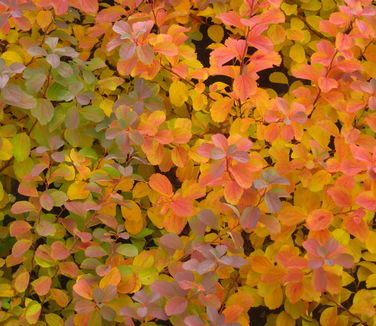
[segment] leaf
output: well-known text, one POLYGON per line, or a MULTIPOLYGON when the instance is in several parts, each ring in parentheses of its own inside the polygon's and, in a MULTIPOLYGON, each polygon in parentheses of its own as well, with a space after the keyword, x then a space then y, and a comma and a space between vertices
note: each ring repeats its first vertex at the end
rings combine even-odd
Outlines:
POLYGON ((205 210, 201 210, 197 215, 200 221, 205 224, 205 225, 210 227, 213 229, 217 229, 218 227, 218 219, 216 215, 214 214, 212 210, 208 209, 203 209, 205 210))
POLYGON ((169 96, 171 103, 172 104, 177 107, 181 107, 188 99, 188 90, 186 85, 181 81, 173 81, 170 86, 169 91, 169 96))
POLYGON ((171 252, 173 253, 174 251, 179 250, 183 248, 183 243, 180 237, 173 233, 168 233, 164 235, 159 239, 159 243, 161 247, 167 249, 171 252))
POLYGON ((11 212, 14 214, 21 214, 29 212, 36 211, 36 210, 33 204, 27 201, 19 201, 12 205, 11 212))
POLYGON ((240 217, 240 224, 244 230, 249 231, 253 229, 256 225, 260 217, 260 211, 258 207, 249 206, 244 209, 240 217))
POLYGON ((8 84, 1 91, 1 95, 3 99, 4 103, 21 108, 26 109, 31 109, 37 105, 37 103, 36 99, 32 96, 24 92, 18 85, 8 84))
POLYGON ((329 326, 336 325, 337 323, 337 307, 328 307, 330 308, 326 308, 321 314, 320 319, 320 325, 325 326, 329 326))
POLYGON ((270 191, 268 191, 265 195, 264 199, 268 209, 271 213, 276 213, 281 210, 282 205, 278 195, 274 192, 270 191))
POLYGON ((165 307, 165 311, 168 316, 182 314, 186 309, 188 305, 188 303, 186 299, 185 298, 176 296, 177 297, 173 297, 168 300, 165 307))
POLYGON ((151 176, 149 180, 149 186, 154 190, 162 194, 167 196, 171 196, 173 193, 172 187, 171 183, 166 176, 162 175, 163 174, 156 173, 151 176))
POLYGON ((26 271, 19 273, 15 278, 14 283, 14 287, 18 293, 21 293, 25 291, 29 285, 30 275, 27 271, 26 271))
POLYGON ((306 61, 305 52, 305 51, 302 45, 298 43, 296 43, 290 47, 289 55, 291 59, 298 63, 303 63, 306 61))
POLYGON ((223 28, 219 25, 210 25, 207 31, 208 36, 214 41, 214 42, 219 43, 221 42, 224 36, 224 32, 223 28))
POLYGON ((79 0, 80 2, 80 6, 81 10, 87 13, 96 14, 99 8, 98 0, 79 0))
POLYGON ((32 245, 32 241, 27 239, 20 239, 13 245, 12 250, 12 255, 17 258, 20 257, 22 257, 31 246, 32 245))
POLYGON ((80 278, 73 286, 73 290, 80 296, 86 299, 91 300, 92 300, 92 288, 86 279, 82 278, 80 278))
POLYGON ((85 199, 89 196, 90 192, 84 188, 87 186, 87 183, 86 183, 82 181, 75 181, 75 182, 71 184, 68 188, 67 193, 67 195, 70 200, 85 199))
POLYGON ((21 235, 29 231, 31 228, 30 224, 28 222, 20 220, 17 220, 10 224, 9 232, 11 237, 16 237, 19 235, 21 235))
POLYGON ((44 296, 45 295, 49 292, 52 282, 52 281, 51 277, 45 276, 41 276, 36 280, 32 282, 33 287, 35 292, 40 296, 44 296))
POLYGON ((30 152, 31 145, 30 138, 26 133, 22 133, 15 135, 12 140, 13 150, 13 154, 16 161, 23 161, 29 156, 30 152))
POLYGON ((26 307, 25 316, 27 322, 32 325, 37 323, 39 319, 39 317, 41 313, 42 308, 41 304, 36 301, 32 300, 26 307))
POLYGON ((64 321, 61 317, 56 314, 52 313, 50 313, 45 315, 45 319, 48 325, 53 326, 64 326, 64 321))
POLYGON ((218 122, 223 122, 227 119, 228 115, 229 114, 233 104, 233 99, 228 97, 225 97, 221 99, 216 101, 215 101, 211 104, 210 111, 213 121, 218 122))
POLYGON ((317 209, 313 211, 308 215, 306 222, 308 228, 313 231, 318 231, 326 229, 330 224, 332 220, 333 216, 332 212, 326 209, 317 209))
POLYGON ((124 256, 129 257, 134 257, 138 254, 138 250, 137 247, 131 244, 122 244, 116 248, 116 252, 124 256))
POLYGON ((114 267, 101 279, 99 283, 99 287, 102 289, 106 288, 108 286, 113 285, 111 286, 116 286, 120 283, 121 279, 121 275, 119 269, 116 267, 114 267))
POLYGON ((41 125, 45 125, 51 121, 53 117, 54 113, 54 108, 52 104, 49 100, 45 99, 38 99, 37 105, 31 109, 31 114, 36 118, 37 118, 41 125))
POLYGON ((51 101, 70 101, 73 97, 73 96, 65 87, 60 84, 56 82, 54 83, 48 87, 47 94, 47 99, 51 101))
POLYGON ((359 194, 356 198, 356 204, 360 205, 362 207, 371 211, 376 210, 376 197, 372 191, 363 191, 363 192, 359 194))
POLYGON ((234 80, 233 84, 233 88, 235 97, 243 101, 247 100, 249 98, 253 95, 254 95, 257 89, 257 84, 256 82, 251 76, 247 75, 238 75, 234 80))

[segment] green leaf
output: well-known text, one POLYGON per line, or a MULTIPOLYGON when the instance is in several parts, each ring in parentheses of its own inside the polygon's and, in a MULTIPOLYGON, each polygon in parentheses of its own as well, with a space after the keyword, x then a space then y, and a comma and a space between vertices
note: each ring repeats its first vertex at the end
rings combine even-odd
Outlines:
POLYGON ((60 84, 55 82, 48 88, 47 93, 47 98, 51 101, 68 101, 72 99, 73 97, 71 93, 63 86, 60 84))
POLYGON ((123 244, 118 247, 117 246, 116 252, 124 256, 129 257, 134 257, 138 254, 138 250, 135 245, 129 244, 123 244))
POLYGON ((29 156, 30 152, 31 145, 30 142, 30 137, 25 133, 22 133, 15 135, 12 140, 13 150, 13 154, 15 158, 16 161, 23 161, 29 156))
POLYGON ((53 117, 54 113, 54 108, 52 104, 49 100, 45 99, 38 99, 38 101, 37 105, 33 108, 31 110, 32 115, 36 118, 37 118, 41 125, 45 125, 49 122, 50 122, 53 117))
POLYGON ((101 122, 104 118, 104 114, 103 110, 96 106, 85 106, 80 110, 83 117, 87 120, 95 122, 101 122))

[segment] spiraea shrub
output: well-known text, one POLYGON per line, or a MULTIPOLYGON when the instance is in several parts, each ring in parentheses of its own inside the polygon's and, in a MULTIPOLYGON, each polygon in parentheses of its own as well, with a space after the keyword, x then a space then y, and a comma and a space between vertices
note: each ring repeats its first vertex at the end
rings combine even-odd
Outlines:
POLYGON ((0 324, 5 326, 42 325, 56 326, 159 325, 192 326, 329 326, 376 325, 376 103, 376 5, 368 0, 0 0, 0 324))

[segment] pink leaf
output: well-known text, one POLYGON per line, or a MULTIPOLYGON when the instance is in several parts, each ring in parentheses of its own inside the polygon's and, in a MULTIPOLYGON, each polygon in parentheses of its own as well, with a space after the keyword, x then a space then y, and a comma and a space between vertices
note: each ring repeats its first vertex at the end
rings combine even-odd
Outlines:
POLYGON ((173 297, 167 301, 165 308, 165 311, 168 316, 181 314, 186 310, 188 303, 186 299, 182 297, 173 297))
POLYGON ((180 237, 173 233, 169 233, 164 235, 159 239, 159 244, 163 247, 172 251, 173 253, 175 250, 179 250, 182 249, 182 241, 180 237))
POLYGON ((29 223, 25 221, 17 220, 10 224, 10 226, 9 230, 10 236, 15 237, 19 235, 23 234, 27 232, 31 229, 31 227, 29 223))

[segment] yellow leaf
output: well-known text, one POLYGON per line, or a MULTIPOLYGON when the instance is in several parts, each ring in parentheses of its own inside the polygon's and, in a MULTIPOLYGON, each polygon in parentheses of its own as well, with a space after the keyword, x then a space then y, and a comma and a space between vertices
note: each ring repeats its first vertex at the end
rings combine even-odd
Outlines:
POLYGON ((64 322, 62 318, 56 314, 50 313, 51 314, 46 314, 45 317, 46 320, 48 325, 53 326, 63 326, 64 324, 64 322))
POLYGON ((132 195, 133 193, 133 198, 141 198, 146 196, 150 193, 151 189, 149 187, 147 183, 142 182, 138 182, 133 189, 132 195))
POLYGON ((217 122, 221 122, 225 121, 230 111, 233 104, 233 99, 229 98, 230 97, 226 97, 214 102, 211 106, 211 110, 210 111, 213 121, 217 122))
POLYGON ((208 29, 207 31, 208 35, 214 42, 219 43, 221 42, 224 36, 224 32, 222 27, 219 25, 211 25, 208 29))
POLYGON ((120 283, 121 279, 121 275, 119 269, 116 267, 115 267, 111 269, 109 273, 104 276, 101 280, 99 284, 99 287, 103 289, 108 285, 111 285, 116 286, 120 283))
POLYGON ((175 106, 180 107, 188 100, 188 91, 187 87, 183 82, 179 81, 175 81, 171 83, 169 90, 169 95, 171 103, 175 106))
POLYGON ((128 192, 132 189, 134 182, 134 180, 130 179, 124 179, 117 185, 115 191, 120 190, 124 192, 128 192))
POLYGON ((276 288, 270 291, 268 291, 264 297, 264 301, 266 306, 270 309, 276 309, 281 306, 283 300, 283 296, 281 287, 279 286, 276 287, 276 288))
POLYGON ((296 42, 290 49, 289 55, 291 58, 293 60, 298 63, 304 63, 306 60, 304 47, 296 42))
POLYGON ((286 76, 286 75, 281 72, 273 72, 273 73, 269 75, 269 78, 270 82, 274 83, 283 84, 288 84, 288 80, 286 76))
POLYGON ((4 195, 4 191, 3 186, 0 180, 0 201, 3 199, 4 195))
POLYGON ((325 326, 331 326, 336 325, 337 321, 337 308, 335 307, 329 307, 322 312, 320 318, 320 325, 325 326))
POLYGON ((0 141, 0 160, 5 161, 10 159, 13 155, 13 147, 10 141, 6 138, 1 138, 0 141))
POLYGON ((287 313, 283 311, 278 315, 276 322, 276 326, 295 326, 295 320, 287 313))
POLYGON ((52 15, 51 11, 47 11, 41 10, 43 11, 39 11, 36 18, 38 25, 43 29, 49 26, 52 21, 52 15))
POLYGON ((291 5, 284 2, 284 3, 281 4, 281 8, 286 15, 288 16, 292 15, 296 15, 297 13, 297 5, 295 4, 291 4, 291 5))
POLYGON ((121 210, 123 217, 125 220, 125 227, 128 232, 132 234, 136 234, 140 232, 144 226, 145 220, 141 213, 141 210, 137 203, 133 201, 127 201, 127 206, 121 206, 121 210))
POLYGON ((372 231, 370 231, 368 237, 366 241, 366 247, 369 251, 370 253, 375 254, 376 254, 376 232, 372 231))
POLYGON ((115 103, 112 100, 108 99, 104 99, 104 100, 100 102, 99 107, 102 109, 106 116, 110 116, 112 112, 113 103, 115 103))
POLYGON ((7 65, 9 65, 13 63, 23 63, 23 59, 17 52, 8 50, 9 51, 5 51, 1 56, 5 61, 7 65))
POLYGON ((76 181, 69 186, 67 193, 67 195, 70 200, 85 199, 87 198, 90 192, 88 190, 84 190, 87 185, 87 183, 82 181, 76 181))
POLYGON ((329 173, 325 170, 320 170, 313 175, 308 186, 308 189, 314 192, 317 192, 322 190, 331 180, 331 174, 329 173))
POLYGON ((1 283, 0 286, 0 297, 12 297, 14 295, 14 291, 11 286, 10 284, 1 283))

